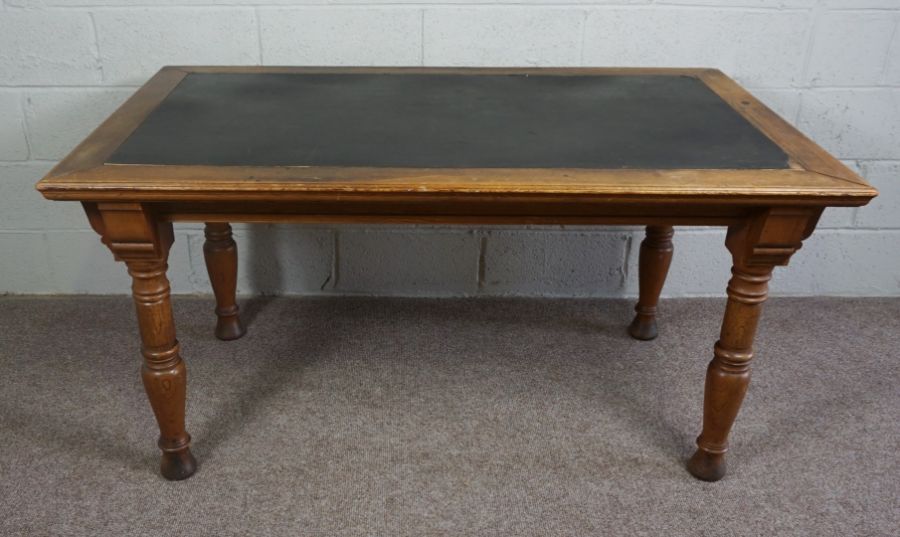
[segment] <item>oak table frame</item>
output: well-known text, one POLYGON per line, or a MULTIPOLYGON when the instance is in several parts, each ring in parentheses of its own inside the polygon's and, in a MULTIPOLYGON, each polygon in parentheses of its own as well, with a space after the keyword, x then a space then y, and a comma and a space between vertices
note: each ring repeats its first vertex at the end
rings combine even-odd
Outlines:
POLYGON ((93 229, 131 274, 142 343, 144 385, 160 428, 161 474, 169 480, 185 479, 197 469, 185 424, 186 373, 176 338, 166 271, 168 253, 173 240, 173 222, 206 222, 204 253, 217 305, 216 335, 223 340, 239 338, 244 332, 235 299, 237 252, 228 222, 503 224, 645 225, 647 235, 640 248, 640 296, 629 332, 635 339, 655 338, 657 304, 672 255, 673 225, 728 226, 725 244, 733 259, 726 311, 706 377, 702 431, 687 469, 697 478, 716 481, 724 475, 727 440, 749 383, 753 339, 773 267, 785 264, 809 237, 825 207, 865 205, 877 191, 716 69, 536 69, 164 67, 36 185, 47 199, 81 201, 93 229), (194 73, 419 74, 581 76, 618 75, 680 76, 698 79, 788 155, 785 169, 425 168, 342 166, 243 166, 110 164, 109 158, 187 75, 194 73))

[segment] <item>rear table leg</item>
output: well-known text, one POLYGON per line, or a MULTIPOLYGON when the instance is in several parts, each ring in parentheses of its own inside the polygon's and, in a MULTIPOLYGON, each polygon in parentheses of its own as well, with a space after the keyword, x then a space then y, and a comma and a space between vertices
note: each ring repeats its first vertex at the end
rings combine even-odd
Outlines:
POLYGON ((232 236, 231 226, 227 223, 206 223, 205 230, 204 256, 209 276, 217 304, 215 312, 218 317, 215 334, 220 340, 232 340, 237 339, 244 335, 245 331, 239 317, 239 309, 236 303, 237 265, 237 248, 232 236))
POLYGON ((646 226, 646 235, 641 244, 639 258, 639 300, 635 308, 636 315, 628 330, 630 335, 636 339, 643 340, 651 340, 657 337, 658 332, 656 321, 657 304, 664 284, 671 261, 673 253, 672 237, 674 232, 672 226, 646 226))

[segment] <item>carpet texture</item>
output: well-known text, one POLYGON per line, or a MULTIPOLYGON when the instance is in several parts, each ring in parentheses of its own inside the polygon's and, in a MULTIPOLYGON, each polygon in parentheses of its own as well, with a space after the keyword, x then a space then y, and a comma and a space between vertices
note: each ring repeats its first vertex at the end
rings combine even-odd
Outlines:
POLYGON ((215 340, 211 299, 175 297, 175 313, 188 373, 188 427, 200 468, 193 478, 175 484, 158 476, 157 429, 140 383, 136 323, 129 298, 0 298, 0 535, 140 535, 443 536, 737 535, 896 536, 900 527, 900 299, 772 299, 766 306, 759 332, 753 382, 732 436, 728 477, 712 485, 692 479, 682 467, 699 429, 704 373, 724 308, 724 299, 664 300, 658 340, 635 342, 625 334, 632 303, 607 300, 284 298, 241 301, 249 333, 235 343, 215 340))

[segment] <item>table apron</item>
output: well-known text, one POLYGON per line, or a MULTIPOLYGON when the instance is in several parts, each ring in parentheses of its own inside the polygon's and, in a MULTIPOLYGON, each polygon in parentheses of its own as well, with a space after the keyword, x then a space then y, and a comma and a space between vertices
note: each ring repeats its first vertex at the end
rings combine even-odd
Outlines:
POLYGON ((653 203, 636 204, 602 203, 576 200, 528 203, 508 203, 501 201, 489 203, 428 203, 404 202, 372 204, 361 200, 357 202, 274 203, 244 202, 162 202, 145 204, 161 220, 175 222, 255 222, 264 223, 279 222, 312 223, 457 224, 510 225, 533 224, 564 225, 617 225, 658 223, 688 225, 729 225, 772 207, 772 205, 727 205, 676 203, 663 204, 653 203))

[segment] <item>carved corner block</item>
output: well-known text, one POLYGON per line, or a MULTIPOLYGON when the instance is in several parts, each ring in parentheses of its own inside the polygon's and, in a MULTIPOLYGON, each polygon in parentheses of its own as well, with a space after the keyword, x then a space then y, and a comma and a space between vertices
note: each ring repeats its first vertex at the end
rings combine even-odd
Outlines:
POLYGON ((822 207, 808 208, 770 208, 756 214, 740 224, 730 227, 726 239, 726 246, 732 254, 735 266, 744 267, 760 267, 782 265, 787 265, 792 255, 802 247, 802 241, 811 235, 823 211, 822 207))
POLYGON ((116 259, 120 261, 165 260, 174 239, 172 223, 158 220, 148 206, 138 203, 83 203, 84 208, 93 229, 101 236, 101 240, 113 253, 116 259))

